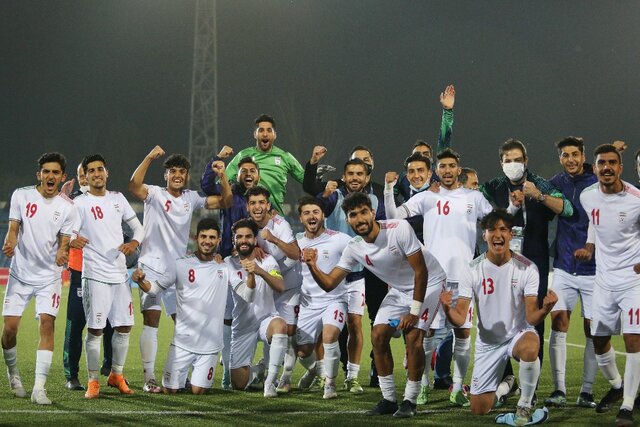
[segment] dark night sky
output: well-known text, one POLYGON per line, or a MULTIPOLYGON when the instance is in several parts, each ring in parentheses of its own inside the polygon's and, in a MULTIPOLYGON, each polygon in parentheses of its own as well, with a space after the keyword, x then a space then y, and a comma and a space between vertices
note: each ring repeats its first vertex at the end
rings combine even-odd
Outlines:
MULTIPOLYGON (((263 112, 272 113, 279 123, 277 144, 307 160, 313 145, 321 143, 329 147, 328 161, 340 166, 352 145, 365 144, 373 149, 376 159, 375 179, 382 180, 385 169, 398 170, 417 137, 435 142, 440 119, 439 93, 448 83, 456 84, 457 94, 453 143, 466 164, 478 168, 482 181, 498 174, 497 146, 508 137, 517 137, 529 145, 531 169, 548 176, 559 169, 553 142, 569 134, 585 137, 589 151, 598 144, 624 138, 633 152, 639 147, 637 101, 640 95, 637 75, 640 70, 640 1, 535 1, 442 1, 306 0, 302 1, 218 0, 219 142, 240 149, 252 144, 253 118, 263 112)), ((32 183, 36 159, 43 151, 62 150, 73 165, 89 152, 102 151, 111 165, 111 188, 124 190, 131 172, 153 145, 160 144, 169 152, 188 152, 191 77, 195 2, 174 0, 48 1, 3 1, 0 7, 0 140, 5 153, 0 158, 2 195, 16 187, 32 183)), ((635 180, 631 154, 626 153, 626 180, 635 180)), ((161 179, 160 167, 155 167, 150 181, 161 179)))

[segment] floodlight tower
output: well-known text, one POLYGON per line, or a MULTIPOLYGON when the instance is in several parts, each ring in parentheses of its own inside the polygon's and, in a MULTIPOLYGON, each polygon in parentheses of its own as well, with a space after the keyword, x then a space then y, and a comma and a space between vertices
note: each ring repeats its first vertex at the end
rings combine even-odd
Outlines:
POLYGON ((191 182, 192 188, 199 188, 201 175, 208 160, 218 152, 218 116, 217 93, 217 61, 216 38, 216 0, 197 0, 195 10, 194 48, 189 144, 189 158, 192 165, 191 182))

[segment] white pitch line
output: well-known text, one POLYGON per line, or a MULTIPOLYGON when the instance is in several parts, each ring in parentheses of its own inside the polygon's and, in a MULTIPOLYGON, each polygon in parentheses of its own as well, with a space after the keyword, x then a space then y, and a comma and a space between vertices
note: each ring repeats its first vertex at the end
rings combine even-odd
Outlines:
MULTIPOLYGON (((584 349, 585 347, 584 345, 571 343, 566 343, 567 346, 572 347, 584 349)), ((618 355, 622 356, 626 356, 626 352, 615 351, 615 354, 618 355)), ((547 339, 543 340, 547 343, 549 343, 549 339, 547 339)))
MULTIPOLYGON (((81 414, 114 415, 157 415, 161 416, 174 415, 183 415, 220 416, 257 415, 264 414, 264 411, 162 411, 140 410, 126 410, 122 411, 104 410, 42 410, 28 409, 24 410, 16 409, 14 410, 0 410, 0 414, 39 414, 58 415, 81 414)), ((367 410, 321 411, 278 411, 279 415, 361 415, 366 414, 367 410)), ((440 409, 436 410, 419 410, 417 414, 428 414, 449 413, 450 409, 440 409)))

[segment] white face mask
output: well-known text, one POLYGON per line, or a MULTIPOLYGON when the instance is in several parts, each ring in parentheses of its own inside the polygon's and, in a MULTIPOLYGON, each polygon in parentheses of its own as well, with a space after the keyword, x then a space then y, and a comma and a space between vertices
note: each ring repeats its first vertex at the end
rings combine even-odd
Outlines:
POLYGON ((524 163, 512 162, 508 163, 504 163, 502 166, 504 174, 512 181, 519 181, 523 177, 524 173, 525 167, 524 163))
POLYGON ((414 191, 415 192, 420 192, 428 188, 430 184, 431 183, 427 181, 423 186, 419 188, 415 188, 414 186, 410 184, 410 189, 414 191))
POLYGON ((87 185, 85 186, 80 186, 80 188, 79 188, 82 193, 87 193, 89 190, 89 186, 87 185))

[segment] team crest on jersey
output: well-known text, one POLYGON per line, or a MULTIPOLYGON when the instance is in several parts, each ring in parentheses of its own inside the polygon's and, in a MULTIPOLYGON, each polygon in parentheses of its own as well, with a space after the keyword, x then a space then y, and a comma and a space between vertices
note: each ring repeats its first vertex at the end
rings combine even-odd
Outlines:
POLYGON ((624 222, 627 216, 627 213, 625 212, 620 212, 619 215, 619 222, 622 223, 624 222))
POLYGON ((217 270, 217 275, 218 279, 222 279, 223 277, 223 270, 217 270))
POLYGON ((511 280, 511 284, 512 288, 516 288, 518 285, 518 279, 516 278, 512 278, 511 280))
POLYGON ((184 204, 184 208, 187 213, 189 210, 189 204, 185 202, 184 204))
POLYGON ((327 250, 323 250, 322 253, 322 257, 325 259, 329 259, 329 251, 327 250))
POLYGON ((53 221, 56 222, 57 222, 61 215, 61 212, 57 211, 54 211, 53 216, 53 221))
POLYGON ((280 166, 281 164, 281 157, 277 156, 274 159, 275 165, 276 165, 280 166))
POLYGON ((119 213, 121 212, 119 203, 114 203, 114 205, 113 205, 116 211, 119 213))
POLYGON ((470 203, 466 205, 467 209, 467 214, 471 214, 473 209, 473 204, 470 204, 470 203))

